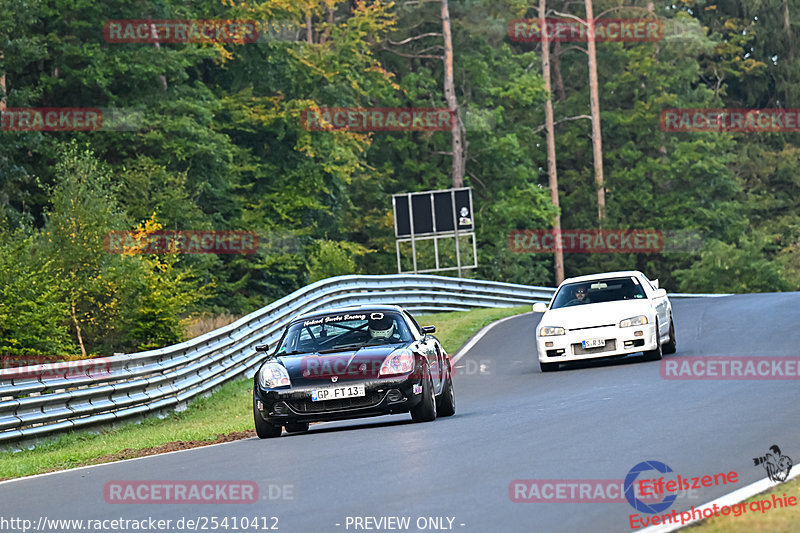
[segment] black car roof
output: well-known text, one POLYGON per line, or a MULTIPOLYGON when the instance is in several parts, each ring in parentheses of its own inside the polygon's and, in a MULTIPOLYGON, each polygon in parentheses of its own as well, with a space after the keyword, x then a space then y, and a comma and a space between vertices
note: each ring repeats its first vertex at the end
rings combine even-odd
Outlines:
POLYGON ((366 311, 393 312, 403 313, 402 307, 395 305, 380 304, 378 305, 362 305, 331 308, 320 310, 293 317, 290 322, 293 323, 300 320, 306 320, 312 318, 329 315, 350 312, 366 311))

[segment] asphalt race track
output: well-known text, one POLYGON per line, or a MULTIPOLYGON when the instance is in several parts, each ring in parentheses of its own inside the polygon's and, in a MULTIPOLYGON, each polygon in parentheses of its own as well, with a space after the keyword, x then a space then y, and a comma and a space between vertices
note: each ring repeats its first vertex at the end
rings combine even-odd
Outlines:
MULTIPOLYGON (((784 454, 800 464, 800 389, 796 380, 678 381, 661 379, 658 362, 642 362, 640 356, 603 363, 580 363, 554 373, 540 374, 534 344, 534 328, 540 315, 527 314, 498 324, 459 361, 455 382, 457 414, 431 423, 413 424, 408 415, 314 425, 309 433, 268 440, 248 440, 8 482, 0 484, 0 515, 31 519, 35 525, 41 519, 165 519, 227 517, 277 517, 277 531, 293 533, 361 531, 421 531, 416 526, 440 524, 427 518, 445 517, 440 526, 462 532, 629 531, 628 515, 636 511, 627 503, 513 503, 509 497, 509 484, 515 479, 624 479, 631 467, 644 460, 659 460, 686 477, 736 471, 740 482, 732 486, 704 488, 678 498, 673 508, 679 510, 702 504, 765 477, 765 471, 752 460, 777 443, 784 454), (253 480, 259 485, 260 502, 249 504, 108 504, 104 498, 105 483, 122 480, 253 480), (376 522, 362 521, 357 529, 353 517, 392 517, 411 517, 408 529, 376 529, 376 522)), ((664 359, 694 355, 777 356, 800 354, 800 294, 784 293, 673 301, 679 352, 664 359)), ((250 415, 250 404, 241 408, 250 415)))

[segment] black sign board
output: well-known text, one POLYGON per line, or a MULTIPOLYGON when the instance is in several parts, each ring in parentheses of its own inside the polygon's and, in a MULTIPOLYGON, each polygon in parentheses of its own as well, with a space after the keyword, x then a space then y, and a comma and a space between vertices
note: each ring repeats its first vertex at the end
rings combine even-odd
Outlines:
POLYGON ((413 213, 413 235, 433 235, 447 233, 454 233, 455 228, 460 232, 474 231, 474 221, 471 192, 470 188, 443 190, 401 194, 393 195, 395 228, 396 238, 412 236, 412 218, 409 213, 413 213))

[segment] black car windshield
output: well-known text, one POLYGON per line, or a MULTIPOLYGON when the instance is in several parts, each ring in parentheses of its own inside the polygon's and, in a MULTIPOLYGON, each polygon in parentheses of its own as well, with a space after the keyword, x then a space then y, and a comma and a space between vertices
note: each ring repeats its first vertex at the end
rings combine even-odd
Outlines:
POLYGON ((559 290, 550 309, 614 301, 642 299, 646 298, 645 292, 638 279, 634 277, 626 277, 622 278, 611 278, 566 284, 559 290))
POLYGON ((412 335, 403 317, 399 314, 374 311, 342 313, 320 316, 299 321, 290 325, 281 342, 276 353, 278 355, 315 352, 342 351, 361 347, 403 343, 413 341, 412 335))

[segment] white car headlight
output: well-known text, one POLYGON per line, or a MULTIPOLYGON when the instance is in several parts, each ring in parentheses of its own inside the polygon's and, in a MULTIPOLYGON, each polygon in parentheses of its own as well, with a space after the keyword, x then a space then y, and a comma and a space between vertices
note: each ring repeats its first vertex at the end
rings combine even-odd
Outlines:
POLYGON ((403 348, 394 351, 385 359, 379 371, 379 376, 383 376, 410 373, 414 368, 415 362, 413 353, 407 349, 403 348))
POLYGON ((625 328, 626 327, 639 326, 644 325, 648 323, 648 318, 644 315, 639 315, 639 316, 628 318, 623 320, 619 323, 619 327, 625 328))
POLYGON ((278 363, 266 363, 261 369, 259 373, 259 383, 262 388, 273 388, 285 386, 290 386, 291 382, 287 371, 285 367, 278 363))
POLYGON ((544 326, 539 329, 539 336, 552 336, 565 335, 565 329, 562 327, 554 327, 544 326))

